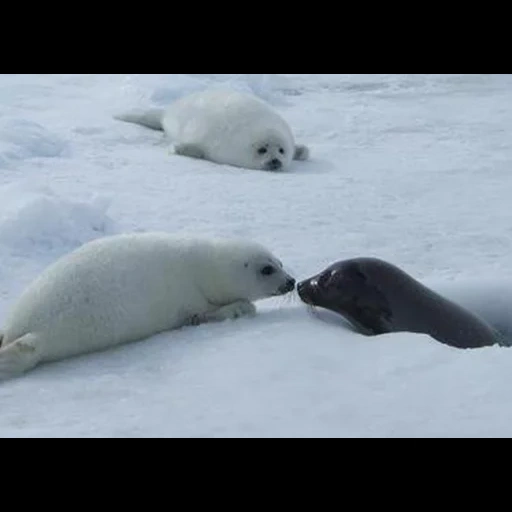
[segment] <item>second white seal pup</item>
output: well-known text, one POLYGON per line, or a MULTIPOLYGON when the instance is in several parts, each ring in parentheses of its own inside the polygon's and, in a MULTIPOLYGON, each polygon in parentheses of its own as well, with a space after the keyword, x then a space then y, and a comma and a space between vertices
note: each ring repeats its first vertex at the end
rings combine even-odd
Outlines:
POLYGON ((157 130, 163 130, 174 146, 175 153, 186 156, 244 168, 271 171, 283 171, 289 168, 292 160, 305 160, 309 158, 309 149, 305 146, 295 144, 294 137, 288 124, 270 105, 253 95, 230 90, 216 89, 191 94, 177 100, 166 109, 157 109, 145 111, 135 111, 114 117, 119 120, 139 124, 157 130))
POLYGON ((221 239, 184 239, 161 233, 145 233, 110 236, 88 243, 54 263, 24 291, 7 318, 0 339, 0 380, 21 374, 40 363, 62 359, 145 338, 158 333, 188 325, 234 318, 256 313, 252 301, 291 292, 296 281, 283 270, 281 262, 264 247, 248 241, 221 239))

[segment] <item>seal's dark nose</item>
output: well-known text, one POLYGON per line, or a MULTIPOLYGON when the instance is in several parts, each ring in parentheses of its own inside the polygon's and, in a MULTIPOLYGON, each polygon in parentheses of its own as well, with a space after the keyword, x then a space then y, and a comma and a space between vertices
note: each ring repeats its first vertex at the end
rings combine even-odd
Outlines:
POLYGON ((273 159, 268 162, 267 167, 270 170, 276 170, 281 169, 282 165, 282 162, 278 159, 273 159))
POLYGON ((289 279, 288 279, 284 285, 279 288, 279 292, 283 294, 293 291, 295 287, 296 282, 295 279, 291 278, 289 279))
POLYGON ((313 304, 312 300, 310 296, 311 288, 309 285, 309 281, 305 280, 306 281, 302 281, 297 284, 297 291, 302 301, 308 304, 313 304))

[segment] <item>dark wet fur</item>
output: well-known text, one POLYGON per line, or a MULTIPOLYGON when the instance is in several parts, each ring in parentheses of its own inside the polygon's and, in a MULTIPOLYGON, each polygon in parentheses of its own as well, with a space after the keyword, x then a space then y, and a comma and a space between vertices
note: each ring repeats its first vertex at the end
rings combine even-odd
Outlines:
POLYGON ((482 319, 459 305, 443 297, 414 279, 399 268, 387 262, 373 258, 356 258, 335 263, 319 274, 301 282, 297 286, 299 296, 305 303, 332 311, 341 315, 353 324, 359 332, 369 335, 375 335, 393 332, 411 332, 428 334, 437 340, 448 345, 460 348, 475 348, 497 344, 504 345, 503 337, 482 319))

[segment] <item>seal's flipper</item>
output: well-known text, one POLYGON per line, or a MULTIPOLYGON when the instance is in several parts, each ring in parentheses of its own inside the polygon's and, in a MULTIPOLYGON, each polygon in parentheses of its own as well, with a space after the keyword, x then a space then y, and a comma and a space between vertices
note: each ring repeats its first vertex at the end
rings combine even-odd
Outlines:
POLYGON ((4 346, 0 350, 0 381, 18 376, 24 373, 28 370, 36 366, 41 360, 41 347, 38 341, 37 335, 30 333, 23 336, 15 341, 4 346))
POLYGON ((309 159, 310 153, 309 149, 307 146, 303 145, 296 145, 295 147, 294 160, 304 161, 309 159))
POLYGON ((135 110, 127 113, 114 116, 114 119, 143 126, 158 131, 163 131, 163 127, 162 122, 164 111, 163 109, 153 109, 149 110, 135 110))
POLYGON ((177 155, 185 156, 198 159, 206 159, 206 154, 202 148, 195 144, 187 143, 182 143, 184 144, 179 144, 174 147, 174 150, 177 155))
POLYGON ((251 302, 242 300, 221 307, 213 311, 200 315, 194 315, 189 322, 192 325, 197 325, 210 322, 221 322, 227 320, 232 320, 244 316, 254 316, 256 313, 256 307, 251 302))

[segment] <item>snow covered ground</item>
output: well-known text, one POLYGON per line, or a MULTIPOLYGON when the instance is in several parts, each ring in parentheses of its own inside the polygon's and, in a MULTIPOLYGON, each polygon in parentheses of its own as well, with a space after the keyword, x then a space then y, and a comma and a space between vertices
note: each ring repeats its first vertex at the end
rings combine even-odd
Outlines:
MULTIPOLYGON (((184 233, 244 236, 266 244, 299 280, 339 259, 362 255, 382 257, 476 311, 507 332, 512 333, 512 222, 510 211, 512 184, 512 75, 0 75, 0 325, 19 292, 51 262, 89 240, 114 233, 154 230, 184 233), (161 106, 183 94, 220 83, 254 93, 273 104, 291 123, 298 139, 312 148, 312 160, 298 163, 285 175, 237 169, 170 155, 159 133, 113 120, 111 115, 134 107, 161 106)), ((258 302, 257 317, 184 329, 113 350, 39 367, 22 378, 0 384, 0 436, 99 437, 201 436, 326 437, 512 436, 512 350, 496 347, 467 351, 447 347, 425 336, 405 333, 368 338, 349 331, 335 315, 310 311, 294 296, 258 302)))

